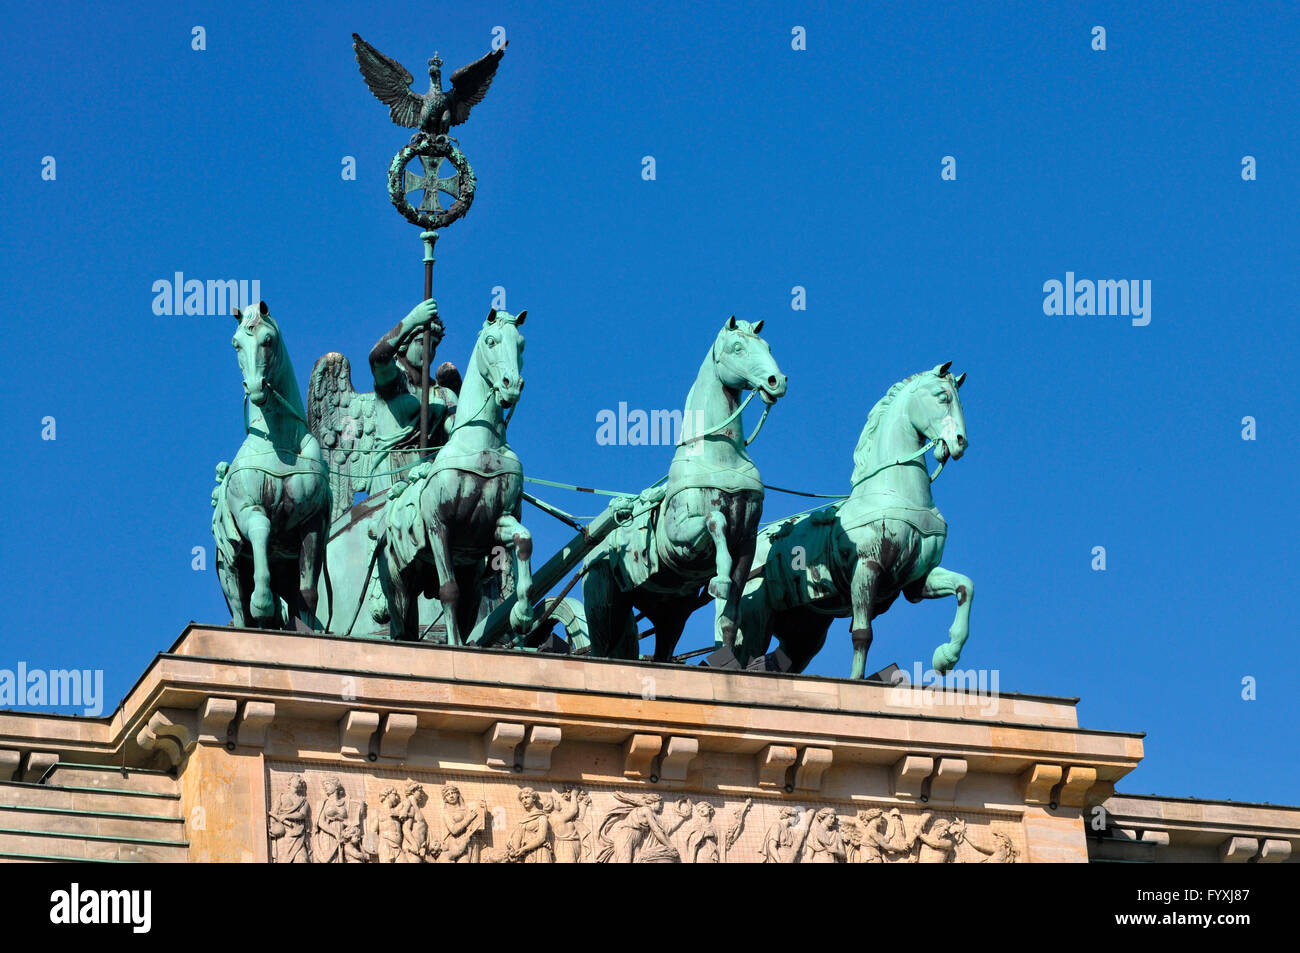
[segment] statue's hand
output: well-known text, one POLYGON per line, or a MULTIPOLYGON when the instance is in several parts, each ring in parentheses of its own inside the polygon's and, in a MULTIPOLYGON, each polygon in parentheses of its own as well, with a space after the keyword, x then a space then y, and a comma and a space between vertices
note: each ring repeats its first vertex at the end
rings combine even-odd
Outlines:
POLYGON ((430 329, 436 341, 440 341, 444 333, 444 328, 438 316, 438 309, 436 301, 431 298, 416 305, 407 316, 403 323, 408 331, 423 330, 427 325, 430 329))

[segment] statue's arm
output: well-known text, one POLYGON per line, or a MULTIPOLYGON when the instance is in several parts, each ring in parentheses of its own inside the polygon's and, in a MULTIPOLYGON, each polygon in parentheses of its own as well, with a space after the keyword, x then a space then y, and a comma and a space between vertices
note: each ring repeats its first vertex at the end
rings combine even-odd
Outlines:
POLYGON ((867 827, 863 836, 864 841, 877 848, 883 850, 892 850, 894 849, 889 840, 871 827, 867 827))
POLYGON ((648 825, 652 834, 663 846, 676 852, 675 846, 672 844, 668 834, 655 816, 653 812, 646 810, 645 815, 648 821, 648 825))
MULTIPOLYGON (((433 348, 440 342, 445 331, 438 317, 436 300, 427 299, 414 307, 400 322, 375 344, 370 353, 369 360, 377 391, 390 387, 399 379, 401 372, 395 360, 397 354, 415 334, 421 333, 427 325, 431 329, 433 348)), ((432 354, 425 359, 431 361, 432 354)))
POLYGON ((932 837, 929 833, 919 832, 917 838, 923 843, 933 849, 946 851, 951 848, 952 843, 943 837, 932 837))

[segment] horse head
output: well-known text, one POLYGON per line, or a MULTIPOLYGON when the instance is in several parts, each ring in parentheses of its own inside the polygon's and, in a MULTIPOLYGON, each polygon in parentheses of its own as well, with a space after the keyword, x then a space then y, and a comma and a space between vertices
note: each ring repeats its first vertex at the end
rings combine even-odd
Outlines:
POLYGON ((738 321, 733 314, 718 334, 713 347, 712 356, 719 381, 726 387, 737 390, 753 389, 767 405, 773 404, 786 393, 788 379, 780 371, 771 353, 769 345, 759 337, 764 321, 752 325, 746 321, 738 321))
POLYGON ((519 330, 526 318, 527 310, 514 315, 491 308, 479 333, 473 359, 475 368, 487 383, 502 408, 509 408, 519 400, 524 383, 521 373, 525 341, 519 330))
POLYGON ((907 411, 911 425, 926 440, 933 441, 935 460, 940 463, 961 458, 968 446, 964 414, 958 392, 967 374, 954 376, 949 372, 952 362, 950 361, 917 375, 910 390, 907 411))
POLYGON ((264 301, 240 311, 237 307, 232 315, 239 323, 232 340, 243 377, 243 386, 250 402, 259 407, 265 404, 282 370, 284 350, 278 326, 270 315, 264 301))

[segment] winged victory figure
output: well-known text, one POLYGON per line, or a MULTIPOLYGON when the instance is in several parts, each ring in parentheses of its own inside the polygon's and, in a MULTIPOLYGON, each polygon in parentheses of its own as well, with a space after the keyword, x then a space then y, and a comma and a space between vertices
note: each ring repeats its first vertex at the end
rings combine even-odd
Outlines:
POLYGON ((418 129, 414 139, 422 133, 432 138, 447 134, 452 125, 459 125, 468 119, 471 109, 485 97, 505 51, 505 45, 452 73, 450 91, 443 91, 441 81, 441 61, 436 52, 429 62, 430 90, 422 96, 410 89, 415 79, 401 64, 376 49, 354 33, 354 48, 361 73, 374 96, 389 107, 392 120, 398 125, 418 129))
MULTIPOLYGON (((421 380, 425 361, 431 362, 444 333, 435 302, 430 299, 417 305, 402 321, 377 342, 368 355, 375 386, 374 393, 357 393, 352 385, 350 361, 341 353, 331 352, 319 358, 311 374, 307 403, 309 428, 321 444, 329 465, 333 520, 351 507, 356 493, 374 494, 401 480, 406 468, 418 461, 421 380), (429 325, 434 351, 423 355, 423 329, 429 325)), ((428 446, 435 451, 444 441, 453 420, 461 379, 454 365, 445 361, 436 371, 430 394, 428 446)))

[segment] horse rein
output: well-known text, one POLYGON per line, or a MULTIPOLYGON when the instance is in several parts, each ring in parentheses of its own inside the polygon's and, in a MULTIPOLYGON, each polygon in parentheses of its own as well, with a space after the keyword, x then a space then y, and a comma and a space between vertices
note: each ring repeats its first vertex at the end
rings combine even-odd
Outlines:
MULTIPOLYGON (((921 458, 935 446, 935 441, 930 439, 916 451, 904 458, 887 463, 851 483, 855 487, 887 469, 897 466, 909 464, 921 458)), ((934 472, 929 475, 929 480, 932 484, 943 471, 947 461, 940 461, 934 472)))
MULTIPOLYGON (((727 426, 741 415, 745 408, 752 400, 758 391, 754 388, 740 405, 730 415, 717 425, 701 433, 680 441, 677 446, 682 447, 717 433, 727 426)), ((745 447, 749 446, 757 437, 771 409, 774 404, 766 404, 762 416, 751 434, 745 441, 745 447)))

